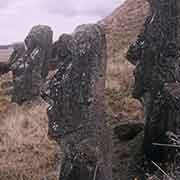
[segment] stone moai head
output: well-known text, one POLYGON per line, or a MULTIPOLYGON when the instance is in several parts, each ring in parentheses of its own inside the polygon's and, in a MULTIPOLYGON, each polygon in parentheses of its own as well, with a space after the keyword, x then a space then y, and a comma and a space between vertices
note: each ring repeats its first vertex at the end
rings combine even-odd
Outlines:
MULTIPOLYGON (((24 41, 25 50, 24 53, 19 55, 18 58, 16 53, 12 56, 14 56, 17 57, 12 64, 11 69, 13 73, 14 90, 13 94, 12 101, 18 103, 18 104, 22 104, 23 102, 32 100, 34 97, 39 96, 40 91, 42 84, 48 73, 48 59, 50 58, 51 54, 52 43, 53 33, 50 27, 42 25, 37 25, 39 26, 34 26, 30 31, 24 41)), ((12 60, 13 62, 13 58, 11 58, 12 60)))
POLYGON ((73 32, 74 37, 78 43, 77 42, 77 47, 79 51, 78 51, 80 56, 86 55, 87 53, 89 54, 94 52, 95 55, 99 49, 102 45, 101 43, 103 39, 102 38, 102 31, 101 31, 99 26, 98 25, 94 26, 92 24, 88 24, 86 25, 81 25, 76 28, 74 34, 73 32))
POLYGON ((27 50, 30 54, 33 50, 33 49, 38 48, 36 47, 44 49, 51 48, 52 44, 53 32, 49 26, 41 25, 36 25, 38 26, 34 26, 30 31, 24 41, 26 49, 26 52, 27 50))

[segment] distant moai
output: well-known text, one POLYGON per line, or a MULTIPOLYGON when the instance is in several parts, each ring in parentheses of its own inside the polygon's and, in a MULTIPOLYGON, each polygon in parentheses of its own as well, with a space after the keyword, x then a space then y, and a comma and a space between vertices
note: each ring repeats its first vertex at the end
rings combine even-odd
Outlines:
POLYGON ((72 35, 62 35, 56 43, 54 51, 61 63, 57 72, 49 84, 49 87, 46 92, 42 92, 42 96, 50 105, 47 111, 49 122, 49 136, 57 141, 61 146, 64 152, 59 179, 64 180, 112 180, 112 162, 111 131, 107 126, 105 120, 104 94, 105 88, 105 78, 107 58, 106 53, 106 41, 103 29, 99 26, 95 24, 78 26, 72 35))
MULTIPOLYGON (((158 163, 160 162, 165 165, 165 163, 173 162, 175 157, 177 156, 178 148, 172 145, 180 144, 180 110, 179 106, 180 102, 180 61, 179 57, 180 43, 180 28, 179 30, 180 23, 179 19, 180 15, 180 0, 149 0, 150 8, 150 13, 145 22, 144 29, 138 37, 136 43, 131 45, 127 55, 127 59, 136 66, 134 71, 135 81, 133 96, 141 101, 144 107, 145 117, 145 125, 144 134, 143 151, 146 158, 155 169, 159 169, 152 162, 158 163)), ((175 168, 180 167, 179 163, 175 168)), ((180 177, 175 176, 178 180, 180 177)), ((176 172, 177 168, 174 172, 176 172)))
POLYGON ((29 101, 40 94, 41 87, 45 79, 48 74, 48 61, 51 57, 51 53, 53 33, 50 27, 42 25, 38 25, 33 27, 27 36, 24 41, 24 43, 20 44, 17 46, 15 46, 14 51, 11 56, 9 60, 9 70, 11 70, 13 74, 13 79, 14 89, 12 99, 12 101, 21 104, 26 101, 29 101))

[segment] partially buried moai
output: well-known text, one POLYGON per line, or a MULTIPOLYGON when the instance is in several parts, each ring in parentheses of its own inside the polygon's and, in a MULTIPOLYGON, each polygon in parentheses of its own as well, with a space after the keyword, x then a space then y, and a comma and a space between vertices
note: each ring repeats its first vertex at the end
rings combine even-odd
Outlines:
POLYGON ((43 83, 48 73, 48 59, 50 59, 51 55, 52 41, 53 33, 50 27, 42 25, 38 25, 33 27, 27 36, 24 41, 24 46, 25 50, 23 52, 23 48, 15 49, 15 50, 10 58, 10 63, 9 61, 10 69, 13 74, 13 78, 14 90, 12 98, 12 101, 21 104, 26 101, 29 101, 40 94, 40 90, 43 83))
POLYGON ((112 176, 111 157, 112 153, 111 140, 111 133, 107 126, 105 121, 104 94, 105 88, 106 56, 106 41, 104 32, 101 27, 95 24, 78 26, 72 35, 62 35, 55 44, 57 48, 58 43, 60 47, 65 47, 54 50, 58 52, 59 61, 61 64, 57 72, 49 84, 49 88, 44 92, 42 92, 42 96, 50 105, 47 110, 49 121, 49 136, 57 141, 61 146, 64 152, 64 156, 62 163, 59 180, 64 180, 111 180, 112 176))
POLYGON ((167 162, 174 161, 174 159, 177 154, 177 149, 170 146, 173 144, 179 144, 180 126, 180 111, 179 107, 180 99, 180 63, 179 59, 180 39, 179 19, 180 13, 180 2, 177 0, 149 0, 150 8, 150 13, 145 22, 144 29, 138 37, 137 42, 133 45, 130 46, 127 57, 130 62, 136 66, 134 71, 135 81, 135 85, 133 93, 133 96, 141 101, 144 107, 145 113, 144 145, 143 148, 147 160, 157 162, 167 162), (168 144, 171 148, 166 147, 168 144))

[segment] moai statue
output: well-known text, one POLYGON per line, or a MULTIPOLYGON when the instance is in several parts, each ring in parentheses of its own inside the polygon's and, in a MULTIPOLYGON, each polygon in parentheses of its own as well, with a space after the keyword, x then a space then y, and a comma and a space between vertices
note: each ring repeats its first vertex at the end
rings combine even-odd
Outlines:
POLYGON ((133 96, 141 101, 144 107, 145 113, 144 145, 143 149, 147 160, 157 162, 166 162, 173 161, 176 154, 177 149, 170 148, 170 149, 162 144, 166 144, 170 145, 172 138, 168 135, 173 134, 177 137, 180 135, 180 113, 178 105, 179 101, 180 93, 179 89, 180 85, 180 63, 179 59, 180 37, 179 23, 180 9, 180 1, 176 0, 149 0, 150 6, 150 13, 145 22, 144 29, 135 45, 131 45, 127 55, 128 60, 136 66, 134 73, 135 79, 135 84, 133 96))
POLYGON ((24 43, 25 47, 25 52, 23 52, 23 50, 19 48, 18 50, 13 53, 10 59, 10 68, 13 73, 14 93, 13 91, 12 101, 21 104, 25 101, 28 101, 37 96, 40 94, 40 90, 43 83, 48 73, 48 60, 51 56, 52 39, 53 33, 50 27, 41 25, 38 25, 33 27, 25 39, 24 43))
POLYGON ((62 35, 58 41, 59 47, 65 47, 58 50, 59 61, 62 63, 57 72, 49 84, 49 88, 46 92, 42 92, 42 96, 50 105, 47 110, 49 121, 49 136, 57 141, 61 146, 64 152, 64 156, 62 163, 59 180, 112 180, 112 175, 111 158, 112 152, 111 141, 111 134, 106 124, 105 119, 104 95, 105 87, 106 58, 106 42, 105 35, 101 27, 95 24, 88 25, 82 25, 77 28, 72 35, 62 35))

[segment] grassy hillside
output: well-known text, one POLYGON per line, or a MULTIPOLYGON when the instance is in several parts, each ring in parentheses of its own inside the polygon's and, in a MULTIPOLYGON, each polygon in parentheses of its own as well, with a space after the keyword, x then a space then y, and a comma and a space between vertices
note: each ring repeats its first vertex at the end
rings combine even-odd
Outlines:
POLYGON ((125 82, 126 85, 128 80, 132 78, 132 71, 133 67, 126 62, 125 55, 127 51, 129 44, 133 42, 136 38, 138 34, 143 27, 143 24, 148 13, 149 7, 148 9, 148 4, 146 0, 126 0, 124 4, 117 8, 112 14, 105 18, 101 21, 99 23, 103 25, 106 31, 107 38, 108 56, 108 60, 107 83, 107 87, 112 88, 121 89, 125 82))

